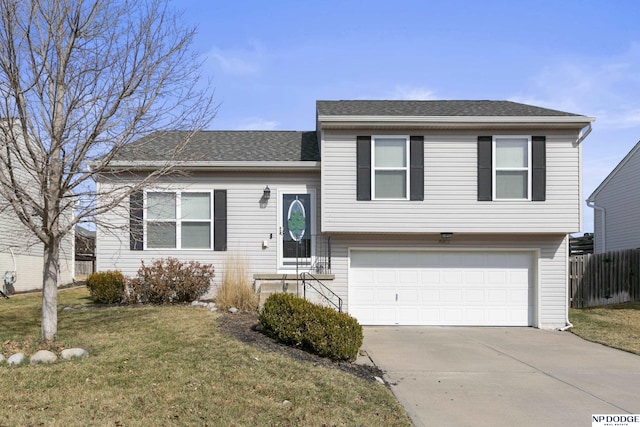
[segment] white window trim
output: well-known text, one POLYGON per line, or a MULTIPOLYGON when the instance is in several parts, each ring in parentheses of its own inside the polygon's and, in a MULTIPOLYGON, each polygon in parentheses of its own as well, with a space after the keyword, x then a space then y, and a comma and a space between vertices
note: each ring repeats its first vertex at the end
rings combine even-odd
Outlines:
POLYGON ((409 200, 410 184, 410 137, 407 135, 372 135, 371 140, 371 200, 409 200), (405 139, 405 167, 375 167, 375 144, 377 139, 405 139), (376 197, 375 188, 376 190, 376 171, 405 171, 405 193, 404 197, 396 198, 380 198, 376 197))
POLYGON ((155 190, 152 189, 144 191, 143 204, 143 250, 172 251, 198 251, 213 250, 214 222, 214 203, 213 190, 177 190, 163 189, 155 190), (182 226, 183 219, 178 216, 182 213, 181 199, 183 193, 204 193, 209 194, 210 208, 210 216, 209 220, 200 220, 192 219, 186 220, 183 222, 192 223, 196 222, 201 223, 210 223, 209 248, 182 248, 182 226), (176 219, 171 219, 150 220, 147 218, 148 208, 148 193, 172 193, 176 195, 176 219), (176 224, 176 248, 147 248, 148 239, 147 226, 148 222, 164 222, 176 224))
POLYGON ((497 201, 531 201, 532 189, 532 137, 529 135, 499 135, 493 137, 492 144, 492 200, 497 201), (527 139, 527 167, 509 168, 498 168, 496 163, 497 147, 497 142, 500 140, 507 140, 509 139, 527 139), (496 177, 498 169, 500 171, 527 171, 527 198, 498 198, 496 192, 496 184, 497 182, 496 177))

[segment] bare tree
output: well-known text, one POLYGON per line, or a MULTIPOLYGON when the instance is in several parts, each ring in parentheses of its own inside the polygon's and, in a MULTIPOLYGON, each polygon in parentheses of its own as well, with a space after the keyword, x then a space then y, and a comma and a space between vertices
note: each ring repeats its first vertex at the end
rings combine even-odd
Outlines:
MULTIPOLYGON (((92 221, 95 216, 116 206, 136 188, 125 188, 96 204, 94 177, 108 170, 108 163, 133 140, 165 128, 199 130, 213 118, 215 110, 209 86, 201 82, 198 57, 189 51, 195 29, 183 26, 178 14, 163 0, 0 0, 0 198, 44 247, 42 314, 42 339, 54 341, 57 331, 57 303, 58 269, 61 242, 68 237, 78 223, 92 221)), ((171 162, 167 162, 136 185, 140 186, 171 169, 171 162)), ((176 153, 187 143, 175 147, 176 153)))

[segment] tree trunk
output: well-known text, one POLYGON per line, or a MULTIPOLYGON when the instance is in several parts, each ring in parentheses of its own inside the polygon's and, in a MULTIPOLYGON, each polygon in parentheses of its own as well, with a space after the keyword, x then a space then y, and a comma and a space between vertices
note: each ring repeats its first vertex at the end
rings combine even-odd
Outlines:
POLYGON ((57 294, 58 274, 59 252, 59 246, 58 242, 54 242, 45 246, 44 255, 43 278, 42 307, 42 323, 41 328, 43 341, 54 342, 57 332, 57 294))

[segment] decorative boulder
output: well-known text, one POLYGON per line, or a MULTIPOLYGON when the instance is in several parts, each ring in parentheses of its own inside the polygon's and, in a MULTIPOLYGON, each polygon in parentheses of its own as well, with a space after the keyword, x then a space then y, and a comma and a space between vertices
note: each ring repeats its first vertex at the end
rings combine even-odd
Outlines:
POLYGON ((26 357, 23 353, 17 353, 10 356, 7 360, 7 364, 10 365, 17 365, 22 364, 26 357))
POLYGON ((57 356, 53 352, 46 350, 40 350, 32 355, 30 359, 30 364, 48 363, 52 363, 57 360, 57 356))
POLYGON ((5 359, 5 358, 1 353, 0 355, 0 363, 2 363, 5 359))
POLYGON ((70 348, 68 349, 64 349, 61 353, 61 355, 62 359, 69 360, 69 359, 86 357, 90 354, 87 351, 81 348, 70 348))

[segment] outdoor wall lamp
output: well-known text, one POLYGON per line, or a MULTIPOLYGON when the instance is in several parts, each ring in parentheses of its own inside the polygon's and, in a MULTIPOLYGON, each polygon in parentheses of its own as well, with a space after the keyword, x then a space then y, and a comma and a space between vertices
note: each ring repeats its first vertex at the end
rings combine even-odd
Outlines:
POLYGON ((267 200, 270 198, 271 191, 268 185, 267 185, 263 191, 263 197, 266 201, 267 200))
POLYGON ((441 232, 440 235, 442 239, 451 239, 453 236, 453 232, 441 232))

